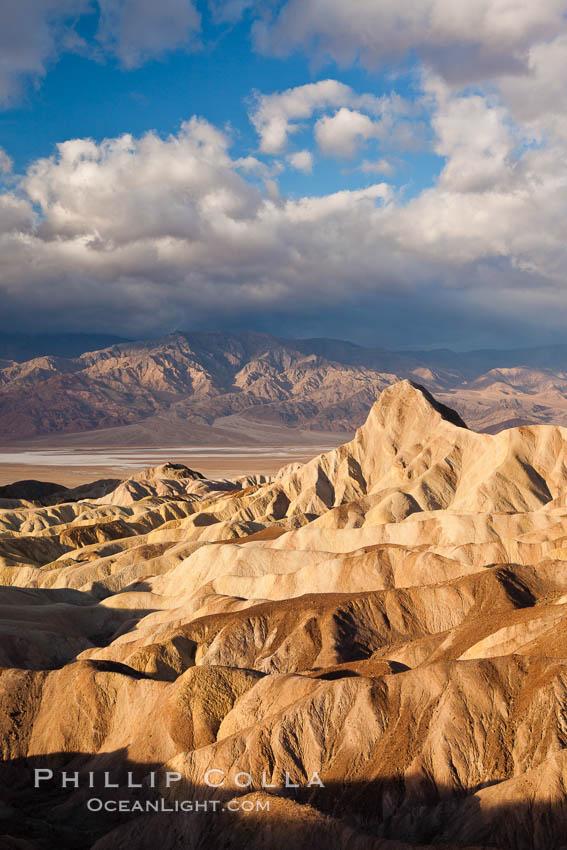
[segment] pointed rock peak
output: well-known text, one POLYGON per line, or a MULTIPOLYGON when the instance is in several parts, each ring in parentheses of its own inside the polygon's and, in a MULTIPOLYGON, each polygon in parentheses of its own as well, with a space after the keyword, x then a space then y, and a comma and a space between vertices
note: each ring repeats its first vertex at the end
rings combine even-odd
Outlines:
POLYGON ((447 421, 459 427, 468 429, 468 427, 462 418, 456 411, 440 402, 423 386, 406 379, 403 383, 409 384, 414 390, 418 391, 437 412, 447 421))
POLYGON ((391 420, 400 421, 420 419, 424 416, 434 412, 444 420, 458 427, 467 428, 466 424, 456 411, 442 404, 424 387, 408 379, 396 383, 385 389, 375 403, 371 413, 384 423, 391 420))
POLYGON ((147 468, 134 475, 129 477, 129 480, 136 481, 148 481, 156 479, 185 479, 200 480, 206 478, 203 474, 179 463, 166 462, 166 463, 153 467, 147 468))

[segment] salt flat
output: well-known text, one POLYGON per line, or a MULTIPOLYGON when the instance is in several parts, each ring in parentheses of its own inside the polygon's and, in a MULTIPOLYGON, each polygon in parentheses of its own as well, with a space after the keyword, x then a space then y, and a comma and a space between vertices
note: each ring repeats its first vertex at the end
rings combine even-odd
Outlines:
POLYGON ((75 486, 92 480, 93 474, 103 478, 119 475, 128 470, 138 470, 161 463, 165 459, 182 463, 190 467, 196 466, 211 476, 227 477, 242 474, 273 474, 283 465, 296 461, 305 462, 315 453, 332 449, 335 444, 329 441, 327 445, 291 446, 233 446, 229 447, 209 446, 191 446, 162 449, 150 448, 115 448, 25 449, 0 451, 0 485, 31 478, 42 481, 53 481, 68 486, 75 486))

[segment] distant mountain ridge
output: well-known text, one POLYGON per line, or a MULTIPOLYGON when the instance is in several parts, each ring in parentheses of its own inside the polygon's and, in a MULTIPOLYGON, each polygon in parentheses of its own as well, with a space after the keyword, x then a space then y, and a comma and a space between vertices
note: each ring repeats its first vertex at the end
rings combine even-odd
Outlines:
MULTIPOLYGON (((171 440, 194 438, 195 443, 206 441, 212 427, 230 432, 236 425, 246 438, 247 422, 283 428, 291 443, 299 428, 333 433, 354 431, 365 419, 370 408, 383 388, 406 377, 433 391, 441 402, 455 408, 472 429, 493 431, 528 423, 567 424, 567 345, 505 351, 454 352, 440 349, 428 352, 393 352, 382 349, 366 349, 349 342, 329 339, 290 340, 258 332, 226 333, 219 331, 188 332, 176 332, 159 339, 132 341, 114 340, 108 345, 75 354, 82 346, 76 335, 68 335, 59 350, 73 350, 69 355, 51 353, 21 361, 11 356, 0 360, 0 439, 8 443, 49 435, 91 433, 112 428, 113 445, 123 437, 131 444, 155 444, 166 431, 171 440)), ((3 336, 0 351, 9 351, 10 338, 3 336)), ((104 342, 103 337, 86 337, 92 342, 104 342)))

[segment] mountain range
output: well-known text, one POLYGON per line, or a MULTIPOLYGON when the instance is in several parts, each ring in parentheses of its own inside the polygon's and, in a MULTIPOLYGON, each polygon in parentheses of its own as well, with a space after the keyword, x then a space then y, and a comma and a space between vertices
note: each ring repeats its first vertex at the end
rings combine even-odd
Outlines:
POLYGON ((3 341, 4 359, 0 360, 0 438, 3 443, 27 441, 42 437, 61 445, 73 440, 90 445, 128 445, 223 444, 271 441, 292 443, 308 430, 346 435, 363 423, 375 398, 387 386, 405 377, 419 382, 456 410, 474 429, 493 433, 508 427, 532 423, 567 424, 567 345, 505 351, 454 352, 442 349, 425 352, 397 352, 363 348, 345 341, 322 339, 290 340, 255 332, 229 333, 214 332, 174 333, 159 339, 107 343, 109 339, 76 336, 50 343, 49 336, 35 341, 36 349, 48 352, 25 360, 20 356, 32 343, 3 341), (85 351, 80 348, 97 343, 95 348, 85 351))

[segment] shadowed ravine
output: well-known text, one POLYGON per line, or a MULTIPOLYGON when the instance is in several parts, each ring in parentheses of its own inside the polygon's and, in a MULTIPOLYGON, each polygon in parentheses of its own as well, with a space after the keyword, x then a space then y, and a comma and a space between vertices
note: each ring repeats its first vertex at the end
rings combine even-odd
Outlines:
POLYGON ((45 492, 0 504, 0 738, 2 742, 0 848, 109 848, 344 848, 399 850, 411 847, 559 850, 566 847, 567 720, 567 429, 534 425, 491 435, 475 433, 420 387, 404 380, 383 392, 354 440, 305 464, 292 464, 273 476, 213 482, 179 464, 166 464, 126 479, 111 489, 97 485, 65 503, 45 492), (185 800, 219 800, 219 812, 88 811, 87 800, 92 796, 112 802, 162 799, 173 808, 185 800), (61 788, 60 772, 94 775, 95 788, 61 788), (157 787, 126 788, 128 770, 136 778, 155 772, 157 787), (209 788, 204 779, 210 770, 223 771, 225 786, 209 788), (53 779, 34 789, 34 770, 53 771, 53 779), (100 789, 105 771, 122 787, 100 789), (252 810, 228 811, 232 797, 252 810), (250 775, 250 784, 240 788, 236 776, 250 775), (167 773, 177 778, 164 788, 167 773))

